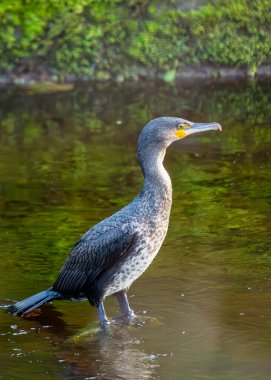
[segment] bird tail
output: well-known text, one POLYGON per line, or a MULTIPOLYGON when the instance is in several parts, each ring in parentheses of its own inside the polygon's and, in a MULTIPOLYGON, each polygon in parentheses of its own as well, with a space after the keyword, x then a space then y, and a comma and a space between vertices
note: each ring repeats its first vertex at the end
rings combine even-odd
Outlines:
POLYGON ((60 293, 49 288, 49 289, 43 291, 28 298, 16 303, 17 304, 11 305, 8 309, 8 310, 12 315, 19 316, 23 316, 47 302, 54 299, 61 299, 63 298, 60 293))

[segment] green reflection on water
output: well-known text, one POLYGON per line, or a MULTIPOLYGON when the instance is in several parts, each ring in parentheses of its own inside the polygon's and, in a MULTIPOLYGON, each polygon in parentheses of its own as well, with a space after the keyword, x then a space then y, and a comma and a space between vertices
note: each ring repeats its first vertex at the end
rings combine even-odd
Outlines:
MULTIPOLYGON (((108 336, 95 332, 96 311, 85 303, 59 302, 45 308, 40 319, 23 320, 5 315, 1 316, 0 329, 2 369, 5 378, 41 375, 46 378, 91 376, 110 379, 127 378, 208 379, 269 379, 271 342, 270 278, 271 260, 270 248, 271 174, 271 94, 269 84, 232 83, 228 84, 186 82, 173 87, 155 83, 106 87, 94 85, 77 86, 69 92, 29 94, 17 89, 5 89, 0 96, 0 206, 1 304, 7 303, 7 299, 20 299, 51 285, 71 246, 89 227, 129 202, 140 189, 142 179, 136 157, 136 141, 141 128, 149 119, 161 115, 179 115, 195 121, 219 121, 223 126, 223 134, 211 133, 185 139, 170 148, 165 164, 173 180, 174 198, 169 234, 160 253, 148 272, 130 289, 131 302, 135 310, 157 318, 159 324, 147 322, 142 328, 113 329, 108 336), (72 347, 70 338, 90 324, 90 337, 72 347)), ((117 312, 114 299, 108 299, 107 306, 109 315, 114 316, 117 312)))

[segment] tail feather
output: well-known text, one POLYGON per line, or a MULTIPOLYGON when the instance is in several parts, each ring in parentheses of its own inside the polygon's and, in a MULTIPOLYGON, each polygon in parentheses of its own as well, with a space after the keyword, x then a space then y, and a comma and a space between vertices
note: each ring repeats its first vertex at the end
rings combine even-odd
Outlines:
POLYGON ((60 299, 62 298, 61 294, 49 288, 49 289, 46 290, 32 296, 13 305, 9 306, 9 311, 12 315, 16 315, 23 316, 36 308, 49 301, 55 299, 60 299))

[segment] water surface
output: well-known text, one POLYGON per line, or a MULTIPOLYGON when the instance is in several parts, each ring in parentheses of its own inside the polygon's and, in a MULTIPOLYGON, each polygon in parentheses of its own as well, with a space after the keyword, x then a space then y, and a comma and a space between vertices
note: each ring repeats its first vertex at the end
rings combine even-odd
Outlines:
MULTIPOLYGON (((271 191, 271 93, 269 83, 248 83, 182 82, 172 86, 147 82, 140 84, 102 86, 89 84, 66 88, 2 89, 0 99, 0 256, 1 263, 0 290, 1 306, 50 287, 73 243, 91 226, 125 205, 140 191, 142 180, 136 157, 136 141, 142 127, 149 119, 162 115, 179 115, 194 121, 219 121, 223 126, 223 133, 212 132, 187 138, 173 145, 168 151, 165 163, 173 181, 174 197, 169 231, 162 249, 150 268, 129 290, 130 304, 141 317, 140 323, 130 326, 117 322, 106 332, 98 328, 96 310, 84 302, 58 301, 44 307, 40 316, 22 319, 8 315, 2 310, 0 316, 0 379, 38 378, 43 379, 120 379, 215 380, 270 379, 271 365, 271 241, 270 237, 271 191)), ((107 313, 111 318, 120 314, 115 300, 112 296, 106 300, 107 313)))

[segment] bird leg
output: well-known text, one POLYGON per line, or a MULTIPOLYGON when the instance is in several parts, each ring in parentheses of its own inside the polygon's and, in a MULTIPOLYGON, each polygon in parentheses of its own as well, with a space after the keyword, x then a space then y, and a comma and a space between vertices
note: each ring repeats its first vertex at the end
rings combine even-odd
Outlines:
POLYGON ((135 318, 136 316, 133 310, 130 308, 126 292, 125 291, 121 291, 115 294, 119 303, 121 310, 125 316, 131 318, 135 318))
POLYGON ((100 303, 98 307, 98 313, 101 326, 102 325, 110 324, 110 322, 107 317, 105 311, 103 303, 100 303))

